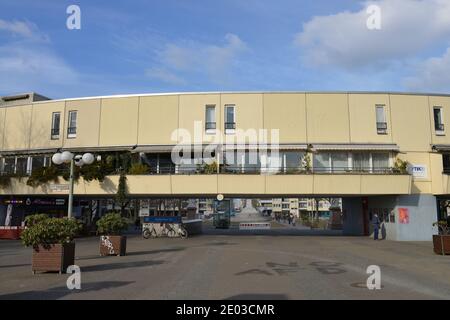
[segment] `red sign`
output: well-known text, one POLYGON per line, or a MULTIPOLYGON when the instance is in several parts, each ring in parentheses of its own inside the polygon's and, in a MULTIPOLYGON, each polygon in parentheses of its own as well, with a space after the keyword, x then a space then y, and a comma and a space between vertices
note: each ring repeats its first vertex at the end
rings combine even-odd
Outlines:
POLYGON ((398 209, 399 213, 399 220, 400 224, 409 224, 409 209, 405 208, 400 208, 398 209))

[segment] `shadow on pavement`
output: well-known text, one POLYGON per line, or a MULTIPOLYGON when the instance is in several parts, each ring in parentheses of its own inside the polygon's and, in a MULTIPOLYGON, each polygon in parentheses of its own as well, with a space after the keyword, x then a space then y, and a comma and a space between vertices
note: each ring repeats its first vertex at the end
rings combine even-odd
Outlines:
POLYGON ((97 265, 86 266, 82 266, 80 267, 82 272, 93 272, 100 271, 113 270, 120 269, 133 268, 146 267, 164 264, 166 262, 162 261, 137 261, 135 262, 131 262, 113 263, 97 265))
MULTIPOLYGON (((102 290, 107 289, 111 289, 126 286, 135 282, 127 281, 104 281, 106 282, 84 283, 82 285, 81 290, 77 290, 73 291, 64 286, 53 288, 43 291, 28 291, 10 294, 0 295, 0 300, 51 300, 60 299, 68 295, 73 294, 102 290)), ((101 294, 97 298, 102 299, 101 294)))
POLYGON ((31 266, 31 264, 29 263, 27 264, 23 264, 7 265, 0 265, 0 269, 5 268, 13 268, 20 267, 31 266))

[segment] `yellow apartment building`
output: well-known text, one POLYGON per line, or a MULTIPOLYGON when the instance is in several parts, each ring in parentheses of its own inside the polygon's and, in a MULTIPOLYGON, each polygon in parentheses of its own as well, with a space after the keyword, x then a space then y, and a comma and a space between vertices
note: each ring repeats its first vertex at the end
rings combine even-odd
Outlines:
POLYGON ((70 151, 76 154, 91 152, 109 168, 103 179, 90 181, 83 175, 75 184, 74 194, 79 206, 94 199, 112 199, 117 191, 119 170, 127 170, 128 195, 134 198, 214 198, 220 194, 228 198, 299 198, 326 197, 343 198, 344 234, 362 235, 370 233, 370 219, 375 212, 382 217, 388 238, 396 240, 429 240, 435 231, 432 224, 439 219, 447 219, 446 201, 450 193, 450 95, 372 92, 254 92, 213 93, 174 93, 92 97, 52 100, 33 93, 2 97, 0 101, 0 160, 2 179, 0 189, 0 225, 8 209, 24 215, 32 210, 55 210, 67 204, 68 183, 62 178, 47 181, 36 176, 45 168, 53 167, 51 157, 55 152, 70 151), (171 152, 182 145, 182 162, 174 163, 171 152), (202 158, 206 148, 214 159, 213 165, 204 165, 202 158), (146 166, 144 171, 128 170, 136 163, 146 166), (246 138, 229 145, 228 141, 243 133, 246 138), (188 145, 198 152, 185 152, 188 145), (192 144, 186 137, 197 137, 192 144), (117 163, 126 158, 130 164, 117 163), (37 183, 28 183, 31 176, 37 183))

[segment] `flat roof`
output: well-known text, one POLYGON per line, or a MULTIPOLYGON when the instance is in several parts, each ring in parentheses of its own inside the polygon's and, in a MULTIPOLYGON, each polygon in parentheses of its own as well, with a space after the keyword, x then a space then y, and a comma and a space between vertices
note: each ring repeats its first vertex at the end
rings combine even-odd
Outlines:
POLYGON ((206 95, 229 94, 361 94, 384 95, 399 95, 422 96, 429 96, 450 97, 450 94, 438 93, 401 92, 389 91, 211 91, 209 92, 171 92, 153 93, 131 94, 124 94, 110 95, 96 96, 78 97, 39 101, 31 102, 34 104, 54 102, 71 101, 83 100, 102 99, 122 98, 133 97, 165 96, 178 95, 206 95))

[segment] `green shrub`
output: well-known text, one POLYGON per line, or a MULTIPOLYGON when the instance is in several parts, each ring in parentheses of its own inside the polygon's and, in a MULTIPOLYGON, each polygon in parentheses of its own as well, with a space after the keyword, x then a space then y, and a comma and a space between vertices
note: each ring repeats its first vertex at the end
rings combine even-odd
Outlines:
POLYGON ((49 167, 43 167, 33 170, 30 176, 27 181, 27 185, 31 186, 32 187, 37 187, 41 185, 45 184, 51 181, 56 182, 54 183, 58 182, 58 168, 55 166, 51 166, 49 167))
POLYGON ((119 235, 128 228, 128 223, 127 219, 123 218, 120 213, 110 213, 105 215, 97 221, 98 233, 105 235, 119 235))
POLYGON ((58 244, 63 244, 70 243, 78 233, 80 230, 80 223, 76 220, 72 218, 49 218, 44 215, 37 215, 28 217, 28 227, 23 232, 21 236, 23 244, 28 247, 29 246, 36 248, 40 245, 48 249, 51 245, 58 244))
POLYGON ((150 171, 150 167, 145 164, 135 163, 134 164, 133 163, 128 171, 128 173, 131 175, 144 175, 149 173, 150 171))

